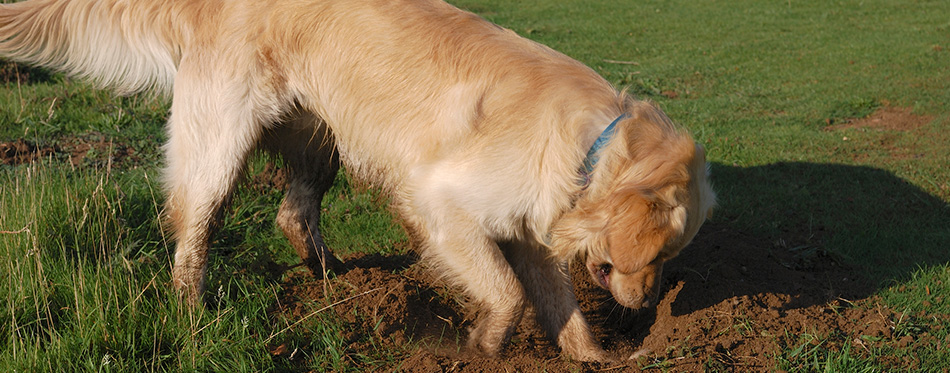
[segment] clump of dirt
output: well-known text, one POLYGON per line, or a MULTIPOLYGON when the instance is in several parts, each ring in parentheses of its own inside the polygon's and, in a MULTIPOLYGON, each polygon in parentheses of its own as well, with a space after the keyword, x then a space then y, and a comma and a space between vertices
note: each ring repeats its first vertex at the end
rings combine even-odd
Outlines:
POLYGON ((910 131, 923 126, 929 123, 933 120, 932 116, 914 114, 911 108, 903 107, 894 107, 885 105, 867 117, 854 119, 838 124, 826 127, 827 130, 835 130, 859 128, 866 128, 879 130, 900 131, 910 131))
POLYGON ((142 160, 133 147, 120 143, 116 143, 101 134, 92 133, 87 135, 62 138, 51 144, 40 144, 24 139, 17 139, 0 143, 0 164, 11 165, 25 164, 48 158, 67 161, 74 166, 82 166, 87 165, 101 167, 120 165, 128 166, 140 163, 142 160))
POLYGON ((93 134, 80 137, 72 137, 61 140, 59 146, 68 156, 69 162, 74 165, 91 164, 101 166, 120 164, 132 164, 136 163, 140 160, 135 150, 123 143, 116 143, 102 135, 93 134))
MULTIPOLYGON (((444 284, 410 256, 375 256, 345 258, 350 271, 327 282, 299 273, 287 277, 279 311, 291 319, 306 316, 303 303, 324 297, 327 291, 344 292, 336 297, 352 297, 345 307, 332 308, 346 324, 347 353, 367 356, 379 348, 405 352, 397 368, 409 372, 554 371, 636 371, 649 367, 666 367, 681 371, 717 369, 774 370, 781 352, 811 341, 802 336, 839 335, 825 342, 826 347, 849 342, 857 345, 895 343, 906 337, 895 333, 895 322, 906 316, 885 307, 869 295, 874 289, 833 258, 819 252, 802 253, 709 223, 691 247, 667 265, 660 302, 655 311, 634 314, 615 303, 608 292, 597 287, 579 263, 571 267, 578 300, 603 347, 619 359, 613 363, 580 363, 561 356, 558 348, 540 331, 529 311, 512 340, 498 359, 470 353, 464 347, 464 339, 476 313, 457 297, 458 292, 444 284), (419 349, 406 351, 407 342, 424 341, 419 349), (374 333, 373 346, 360 337, 374 333)), ((899 369, 913 367, 903 360, 883 363, 899 369)), ((278 347, 274 355, 286 357, 278 347)))
POLYGON ((8 165, 17 165, 26 163, 30 163, 38 159, 47 157, 60 151, 55 147, 48 146, 44 147, 37 146, 35 143, 22 139, 6 142, 0 142, 0 163, 8 165))

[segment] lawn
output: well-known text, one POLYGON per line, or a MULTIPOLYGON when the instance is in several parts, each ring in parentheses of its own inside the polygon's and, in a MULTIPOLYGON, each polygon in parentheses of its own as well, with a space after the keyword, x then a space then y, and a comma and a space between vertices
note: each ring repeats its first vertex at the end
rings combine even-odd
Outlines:
POLYGON ((161 226, 161 147, 168 100, 147 95, 119 97, 56 73, 0 60, 0 315, 0 369, 7 371, 334 371, 508 368, 518 370, 654 369, 658 370, 939 371, 950 365, 950 103, 950 1, 749 1, 460 0, 452 3, 580 60, 635 97, 654 101, 706 147, 720 201, 714 217, 668 270, 663 299, 654 317, 618 315, 598 291, 579 278, 579 296, 608 351, 640 357, 621 365, 576 363, 563 358, 526 322, 501 361, 457 353, 472 315, 463 298, 417 263, 404 233, 385 207, 386 197, 354 185, 341 173, 324 202, 323 232, 338 255, 348 260, 349 273, 323 281, 298 268, 296 256, 273 222, 282 189, 281 160, 262 155, 251 161, 247 178, 212 245, 207 306, 191 312, 169 287, 173 245, 161 226))

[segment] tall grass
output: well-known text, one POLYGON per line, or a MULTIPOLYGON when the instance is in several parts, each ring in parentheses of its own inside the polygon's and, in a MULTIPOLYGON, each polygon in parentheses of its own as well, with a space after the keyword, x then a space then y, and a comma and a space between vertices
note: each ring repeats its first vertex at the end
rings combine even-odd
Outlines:
MULTIPOLYGON (((343 295, 331 293, 307 306, 315 311, 304 319, 289 319, 273 313, 281 276, 260 268, 248 272, 263 260, 294 263, 293 252, 272 223, 280 194, 275 190, 240 190, 211 256, 208 283, 208 307, 191 308, 183 304, 169 282, 173 247, 160 228, 161 194, 155 184, 154 168, 109 172, 102 169, 77 169, 52 160, 29 165, 0 168, 0 231, 0 308, 0 368, 19 371, 262 371, 289 364, 288 359, 273 360, 271 351, 281 344, 305 351, 295 359, 316 370, 354 369, 340 332, 343 323, 325 310, 343 295)), ((404 252, 405 248, 391 243, 405 239, 386 212, 375 207, 373 193, 355 193, 342 178, 330 194, 337 201, 326 204, 347 212, 327 223, 333 235, 358 236, 363 229, 377 229, 382 232, 353 242, 340 242, 345 251, 357 251, 362 244, 383 252, 404 252)), ((394 352, 380 351, 380 356, 363 356, 368 361, 387 361, 394 352)), ((260 171, 266 159, 255 160, 251 172, 260 171)))
POLYGON ((157 218, 159 205, 151 178, 145 171, 116 174, 74 169, 54 164, 38 163, 0 173, 0 185, 4 185, 0 198, 0 226, 5 230, 0 237, 0 265, 3 275, 0 298, 4 312, 0 314, 0 366, 20 371, 129 370, 149 369, 245 370, 269 359, 256 331, 261 323, 269 323, 266 316, 268 285, 233 281, 222 286, 216 308, 191 313, 179 302, 177 294, 168 288, 170 248, 161 232, 157 218), (223 353, 227 358, 215 358, 223 353))

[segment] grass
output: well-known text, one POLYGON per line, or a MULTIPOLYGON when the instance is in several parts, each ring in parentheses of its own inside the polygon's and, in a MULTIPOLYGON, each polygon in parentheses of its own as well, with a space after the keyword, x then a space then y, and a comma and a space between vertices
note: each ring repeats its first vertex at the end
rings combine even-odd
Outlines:
MULTIPOLYGON (((721 205, 715 221, 734 229, 835 257, 867 273, 885 304, 910 316, 895 323, 906 336, 935 343, 863 347, 838 335, 801 336, 778 354, 782 369, 844 371, 887 370, 890 355, 917 361, 923 371, 950 366, 946 346, 950 309, 950 207, 950 115, 945 106, 950 100, 950 3, 943 1, 696 1, 636 1, 571 0, 512 2, 492 0, 460 0, 453 3, 583 61, 618 86, 657 102, 672 118, 690 128, 709 153, 721 205), (907 107, 934 120, 913 131, 850 128, 829 131, 828 126, 868 115, 884 106, 907 107)), ((171 246, 159 227, 158 213, 163 199, 157 185, 166 102, 142 96, 117 98, 76 81, 40 70, 2 63, 0 74, 20 73, 23 79, 8 79, 0 88, 0 141, 21 138, 52 146, 83 136, 101 136, 133 148, 135 161, 121 166, 71 165, 62 159, 48 159, 29 165, 0 167, 0 366, 9 371, 122 371, 155 370, 256 371, 294 369, 355 370, 358 365, 393 366, 401 351, 380 351, 374 356, 353 356, 345 347, 335 316, 320 312, 289 329, 297 320, 272 316, 281 283, 265 265, 294 263, 293 253, 272 223, 280 193, 271 189, 242 188, 214 245, 208 280, 214 305, 197 314, 187 313, 168 288, 171 246), (310 354, 291 363, 271 357, 272 350, 281 344, 310 354)), ((405 253, 405 238, 373 193, 354 189, 341 177, 325 201, 325 233, 339 252, 405 253)), ((342 298, 338 293, 308 305, 311 313, 342 298)), ((256 160, 251 169, 262 169, 264 160, 256 160)))
POLYGON ((3 177, 4 192, 0 199, 3 215, 0 226, 23 227, 18 233, 0 236, 3 273, 7 274, 0 295, 5 311, 0 324, 4 337, 0 365, 22 371, 103 370, 136 370, 144 365, 154 370, 182 368, 209 370, 202 356, 234 353, 238 347, 242 353, 212 363, 224 369, 246 370, 267 358, 251 328, 231 328, 243 318, 249 318, 248 323, 258 326, 266 320, 268 286, 265 282, 234 278, 226 284, 216 308, 193 314, 186 311, 173 293, 167 290, 169 250, 156 222, 154 193, 143 172, 130 172, 120 175, 74 170, 53 164, 37 164, 19 169, 23 174, 4 172, 3 177), (221 344, 221 334, 236 343, 221 344))
MULTIPOLYGON (((99 169, 77 169, 55 162, 39 162, 31 165, 4 169, 0 181, 4 188, 0 198, 0 227, 19 227, 0 234, 0 272, 7 274, 0 289, 2 347, 0 366, 13 370, 26 371, 100 370, 139 371, 144 365, 149 370, 257 371, 273 365, 271 348, 283 344, 326 353, 308 357, 311 369, 341 371, 349 362, 339 329, 343 324, 331 316, 317 311, 304 321, 272 316, 279 285, 261 265, 261 261, 292 261, 292 251, 271 224, 275 211, 261 207, 275 205, 280 196, 275 189, 265 193, 243 189, 213 249, 208 280, 211 306, 196 313, 189 312, 168 285, 172 250, 158 224, 159 197, 146 168, 111 174, 99 169)), ((361 229, 386 212, 374 207, 367 218, 344 218, 352 229, 361 229)), ((360 208, 373 198, 366 192, 346 203, 353 208, 360 208)), ((315 299, 314 310, 342 296, 329 294, 327 299, 315 299)), ((335 190, 344 195, 350 190, 343 182, 335 190)), ((356 235, 353 231, 337 228, 343 234, 356 235)), ((405 240, 397 234, 386 241, 405 240)), ((260 159, 251 168, 263 168, 260 159)))

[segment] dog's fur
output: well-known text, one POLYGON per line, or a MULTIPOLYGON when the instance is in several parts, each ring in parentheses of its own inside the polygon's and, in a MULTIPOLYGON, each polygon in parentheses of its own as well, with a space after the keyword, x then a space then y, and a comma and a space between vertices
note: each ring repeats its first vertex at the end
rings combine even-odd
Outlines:
POLYGON ((300 0, 250 1, 228 0, 34 0, 0 6, 0 55, 82 76, 123 93, 150 90, 172 95, 165 185, 168 196, 166 210, 177 242, 173 282, 194 303, 202 293, 209 243, 216 221, 244 170, 246 158, 259 146, 285 157, 291 179, 277 221, 305 263, 318 273, 340 265, 324 244, 318 229, 321 199, 342 161, 353 176, 386 191, 422 254, 487 308, 470 335, 470 345, 492 355, 500 351, 529 304, 535 307, 539 322, 566 353, 581 360, 602 360, 608 357, 593 338, 577 304, 565 269, 569 259, 582 255, 594 280, 610 290, 621 305, 637 309, 655 304, 662 264, 690 242, 714 205, 703 149, 653 105, 628 98, 579 62, 437 0, 300 0), (578 182, 578 171, 588 150, 610 121, 624 113, 629 115, 617 124, 617 133, 600 152, 601 159, 587 185, 578 182))

